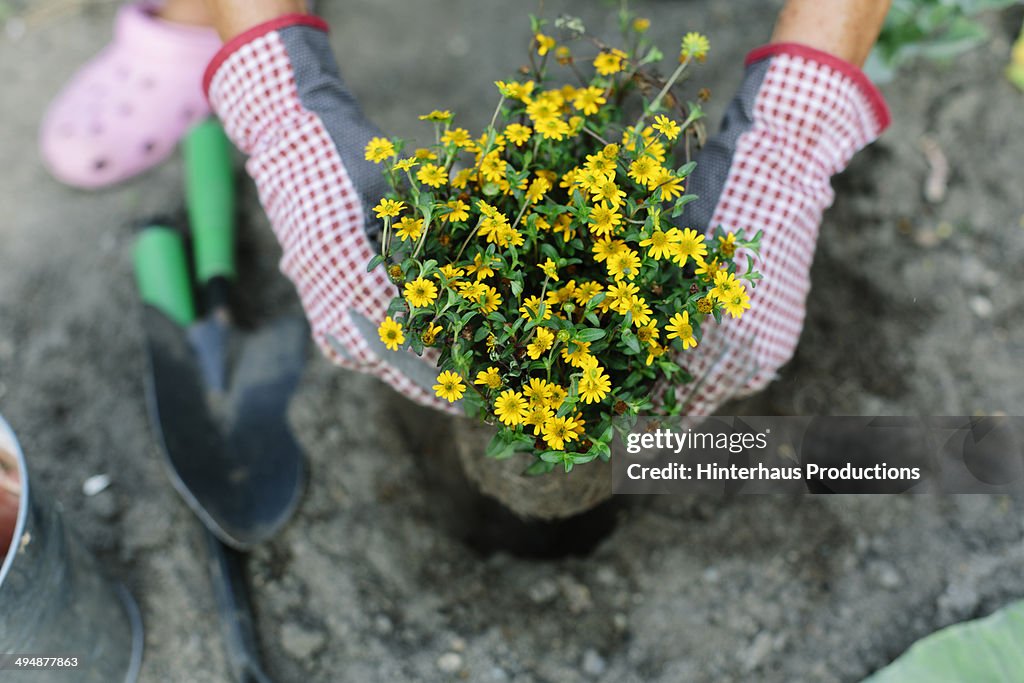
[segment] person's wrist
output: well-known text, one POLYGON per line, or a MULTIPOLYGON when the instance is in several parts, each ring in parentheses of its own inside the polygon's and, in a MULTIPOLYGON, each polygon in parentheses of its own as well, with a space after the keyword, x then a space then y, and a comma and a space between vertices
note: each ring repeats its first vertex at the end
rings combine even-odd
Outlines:
POLYGON ((289 14, 303 14, 307 12, 305 0, 211 0, 210 4, 213 12, 216 29, 225 42, 257 26, 289 14))
POLYGON ((797 43, 822 51, 861 68, 877 39, 890 5, 890 0, 789 0, 780 13, 770 43, 797 43))

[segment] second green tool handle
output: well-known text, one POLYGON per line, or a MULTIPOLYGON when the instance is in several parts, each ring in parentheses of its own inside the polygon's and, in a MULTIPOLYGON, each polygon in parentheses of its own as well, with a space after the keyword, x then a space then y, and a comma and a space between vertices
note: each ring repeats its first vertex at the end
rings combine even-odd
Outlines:
POLYGON ((196 276, 201 286, 218 277, 230 279, 235 277, 235 213, 236 209, 235 184, 231 143, 218 122, 211 118, 195 126, 186 136, 183 143, 186 200, 192 236, 196 276))

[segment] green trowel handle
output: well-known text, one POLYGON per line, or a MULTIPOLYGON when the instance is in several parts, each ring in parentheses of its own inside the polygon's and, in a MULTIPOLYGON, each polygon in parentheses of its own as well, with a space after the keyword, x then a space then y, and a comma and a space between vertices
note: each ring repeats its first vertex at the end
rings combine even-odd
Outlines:
POLYGON ((137 285, 143 302, 156 308, 183 327, 191 324, 195 318, 195 312, 188 269, 188 264, 183 241, 178 232, 170 228, 158 226, 144 228, 135 244, 133 258, 137 285))
POLYGON ((197 280, 203 285, 218 277, 230 279, 235 276, 234 242, 235 234, 235 193, 231 143, 218 122, 213 119, 208 119, 193 128, 184 140, 183 149, 185 168, 185 188, 189 220, 191 228, 197 280))

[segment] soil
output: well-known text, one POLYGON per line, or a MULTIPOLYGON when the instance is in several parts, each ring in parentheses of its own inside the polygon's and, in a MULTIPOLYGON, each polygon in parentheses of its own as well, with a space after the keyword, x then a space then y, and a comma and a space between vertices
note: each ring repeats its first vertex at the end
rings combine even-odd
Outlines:
MULTIPOLYGON (((526 558, 463 539, 479 518, 450 492, 458 485, 430 453, 450 449, 450 422, 408 404, 379 383, 313 358, 289 416, 310 460, 312 480, 295 522, 249 559, 266 667, 278 681, 476 681, 549 682, 858 681, 943 624, 987 614, 1024 592, 1024 503, 990 496, 752 498, 732 500, 656 497, 619 501, 611 533, 565 557, 526 558)), ((8 22, 0 43, 3 127, 0 131, 0 409, 20 435, 36 486, 60 502, 73 529, 140 601, 148 633, 142 683, 204 683, 228 679, 196 521, 167 483, 142 402, 143 356, 131 267, 132 225, 142 217, 177 212, 182 204, 179 159, 105 193, 77 193, 52 181, 38 163, 34 137, 43 108, 71 72, 108 40, 114 4, 95 2, 69 13, 38 13, 43 3, 0 3, 0 7, 36 11, 29 23, 8 22), (108 473, 113 485, 93 497, 82 494, 84 480, 108 473)), ((1024 152, 1023 96, 1001 77, 1022 14, 1014 11, 985 17, 993 38, 952 65, 915 64, 884 89, 895 116, 892 129, 836 180, 837 203, 824 220, 806 329, 797 355, 770 389, 736 409, 755 414, 1024 414, 1024 296, 1021 289, 1024 237, 1020 170, 1024 152), (924 150, 939 148, 953 168, 940 201, 924 199, 929 166, 924 150)), ((426 134, 414 116, 438 107, 453 109, 464 126, 480 129, 491 113, 493 85, 521 61, 528 32, 519 4, 447 0, 425 3, 355 0, 320 4, 333 26, 332 42, 352 88, 382 127, 405 138, 426 134)), ((708 32, 714 49, 699 78, 714 89, 709 114, 716 121, 742 74, 742 55, 767 38, 778 2, 664 2, 635 2, 655 22, 651 30, 667 51, 687 29, 708 32)), ((240 305, 256 321, 296 306, 288 285, 275 275, 276 249, 249 182, 240 184, 246 220, 242 247, 247 273, 240 305)), ((581 13, 593 31, 611 32, 615 13, 605 3, 548 2, 548 12, 581 13)))

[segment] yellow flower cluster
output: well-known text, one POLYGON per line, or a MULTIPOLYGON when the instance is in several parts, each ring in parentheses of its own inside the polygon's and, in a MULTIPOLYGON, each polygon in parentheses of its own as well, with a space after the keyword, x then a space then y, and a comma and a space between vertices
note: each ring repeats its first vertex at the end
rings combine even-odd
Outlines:
MULTIPOLYGON (((591 60, 581 58, 535 24, 531 47, 540 66, 528 78, 495 82, 501 96, 490 125, 478 135, 455 125, 453 112, 438 109, 419 118, 434 124, 436 145, 407 152, 402 141, 375 137, 366 145, 365 158, 381 165, 393 189, 373 210, 384 226, 382 252, 369 267, 384 263, 400 291, 378 333, 387 349, 436 350, 440 369, 434 393, 499 426, 499 442, 535 450, 543 463, 572 465, 605 456, 614 416, 649 409, 651 388, 656 381, 678 382, 684 374, 676 359, 699 344, 705 318, 739 317, 751 306, 747 289, 759 276, 739 269, 736 256, 757 251, 758 238, 720 230, 707 234, 677 220, 688 200, 686 180, 694 165, 676 160, 700 110, 661 106, 687 64, 679 67, 639 121, 627 120, 622 99, 636 94, 631 80, 657 58, 644 35, 651 22, 638 17, 624 24, 635 36, 636 53, 603 46, 591 60), (580 75, 579 67, 592 63, 593 77, 574 86, 547 81, 550 57, 580 75)), ((702 60, 708 51, 707 38, 689 33, 682 41, 681 61, 702 60)))

